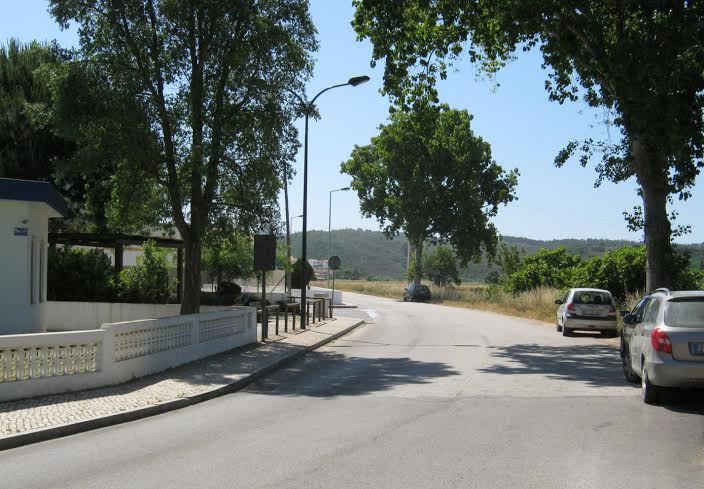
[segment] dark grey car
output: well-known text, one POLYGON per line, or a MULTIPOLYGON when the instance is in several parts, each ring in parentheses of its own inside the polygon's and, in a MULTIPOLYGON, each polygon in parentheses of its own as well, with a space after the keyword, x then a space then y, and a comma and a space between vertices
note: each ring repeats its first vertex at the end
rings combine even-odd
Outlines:
POLYGON ((403 298, 404 302, 407 301, 426 301, 431 299, 431 293, 429 288, 427 285, 419 284, 410 284, 404 291, 403 298))

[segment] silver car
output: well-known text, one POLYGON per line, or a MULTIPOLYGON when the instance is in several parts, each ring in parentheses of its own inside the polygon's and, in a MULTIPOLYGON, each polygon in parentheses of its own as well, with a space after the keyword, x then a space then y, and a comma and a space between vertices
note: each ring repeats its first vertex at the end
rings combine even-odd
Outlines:
POLYGON ((563 336, 570 336, 574 330, 599 331, 602 335, 617 336, 617 320, 615 303, 611 293, 607 290, 588 288, 575 288, 569 290, 562 299, 558 299, 554 302, 560 306, 557 311, 556 328, 558 332, 562 332, 563 336))
POLYGON ((666 289, 660 289, 642 298, 633 310, 624 316, 624 326, 621 338, 621 354, 624 374, 627 380, 633 382, 641 381, 643 401, 647 403, 656 402, 663 387, 704 387, 704 291, 670 291, 666 289))

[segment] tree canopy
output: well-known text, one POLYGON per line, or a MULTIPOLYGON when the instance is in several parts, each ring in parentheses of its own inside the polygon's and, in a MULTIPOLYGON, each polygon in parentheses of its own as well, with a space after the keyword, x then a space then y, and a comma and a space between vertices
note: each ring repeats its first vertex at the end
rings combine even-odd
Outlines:
POLYGON ((212 0, 50 0, 50 11, 63 26, 75 21, 79 28, 81 52, 85 60, 99 65, 110 78, 113 90, 125 95, 149 117, 138 140, 145 140, 157 152, 153 161, 129 160, 125 169, 127 173, 149 179, 161 188, 168 202, 171 218, 185 242, 185 271, 182 313, 197 312, 199 305, 202 236, 213 218, 226 218, 237 223, 257 218, 269 226, 275 218, 271 210, 281 183, 281 165, 292 158, 298 146, 296 131, 292 124, 298 105, 295 93, 302 94, 313 65, 311 53, 318 47, 306 0, 260 0, 256 2, 212 0))
POLYGON ((446 77, 449 66, 465 57, 479 64, 485 73, 493 74, 522 50, 540 49, 549 72, 546 87, 550 99, 561 103, 581 97, 591 106, 605 108, 622 134, 618 141, 571 141, 555 158, 559 167, 577 151, 581 151, 580 161, 584 166, 596 155, 597 186, 606 178, 617 183, 635 176, 644 205, 626 216, 629 226, 644 229, 647 252, 647 288, 670 285, 669 269, 674 255, 670 244, 672 228, 666 205, 674 195, 687 200, 701 167, 704 153, 704 4, 700 2, 665 1, 659 2, 592 0, 578 3, 543 0, 452 0, 437 2, 410 0, 399 3, 382 0, 354 0, 356 12, 353 24, 360 38, 369 38, 374 45, 373 58, 385 61, 385 90, 405 104, 412 104, 417 97, 435 96, 437 80, 446 77))
MULTIPOLYGON (((474 134, 470 126, 472 117, 466 110, 454 110, 445 105, 425 105, 408 112, 392 111, 389 124, 381 126, 379 135, 372 138, 371 144, 354 147, 350 159, 341 165, 342 171, 352 176, 352 188, 357 191, 363 215, 377 218, 386 235, 392 237, 402 230, 415 248, 416 263, 422 264, 422 248, 424 242, 452 244, 462 264, 478 258, 483 251, 493 254, 497 240, 496 230, 490 219, 497 214, 499 206, 515 199, 514 191, 518 175, 517 169, 507 172, 492 159, 490 145, 480 137, 474 134)), ((422 267, 416 266, 415 282, 419 284, 422 274, 422 267)))

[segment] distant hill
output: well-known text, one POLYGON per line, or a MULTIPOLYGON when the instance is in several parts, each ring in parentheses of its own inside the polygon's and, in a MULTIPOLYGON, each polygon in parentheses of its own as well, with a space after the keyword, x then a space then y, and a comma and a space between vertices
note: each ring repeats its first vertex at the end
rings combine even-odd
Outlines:
MULTIPOLYGON (((343 229, 331 231, 331 254, 340 256, 342 263, 341 273, 347 276, 353 271, 357 271, 361 278, 388 279, 402 279, 405 273, 407 256, 407 239, 401 235, 389 241, 381 232, 358 229, 343 229)), ((563 246, 571 252, 585 258, 600 255, 609 250, 623 246, 640 244, 633 241, 622 240, 586 239, 535 240, 521 237, 503 236, 502 240, 509 245, 516 246, 526 254, 532 254, 542 247, 551 249, 563 246)), ((328 258, 328 231, 308 231, 308 258, 328 258)), ((462 271, 461 276, 466 281, 483 281, 491 267, 483 258, 480 263, 472 263, 462 271)), ((679 245, 678 249, 691 252, 693 264, 704 268, 704 243, 700 244, 679 245)), ((299 258, 301 250, 301 233, 293 233, 292 238, 292 254, 299 258)))

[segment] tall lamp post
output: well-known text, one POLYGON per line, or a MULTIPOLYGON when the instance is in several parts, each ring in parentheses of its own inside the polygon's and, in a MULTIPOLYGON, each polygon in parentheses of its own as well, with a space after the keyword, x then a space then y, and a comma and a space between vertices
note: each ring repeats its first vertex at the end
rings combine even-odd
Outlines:
POLYGON ((307 193, 308 159, 308 138, 309 116, 312 111, 315 102, 318 97, 324 93, 335 88, 347 86, 355 87, 371 80, 368 76, 357 76, 349 79, 346 83, 334 85, 326 88, 317 93, 310 102, 305 103, 305 120, 304 143, 304 172, 303 203, 302 243, 302 271, 301 310, 301 328, 306 329, 307 309, 307 301, 306 286, 305 282, 307 267, 307 193))
POLYGON ((330 285, 330 276, 329 259, 331 255, 331 215, 332 193, 340 191, 349 191, 351 187, 343 187, 335 190, 331 190, 329 194, 329 216, 328 239, 328 263, 326 267, 327 284, 328 289, 330 285))
MULTIPOLYGON (((287 256, 288 262, 286 268, 286 285, 288 288, 288 293, 290 296, 292 287, 291 281, 292 275, 288 270, 291 265, 290 259, 291 257, 291 246, 290 237, 289 235, 287 245, 287 256)), ((293 219, 297 218, 301 218, 304 216, 302 215, 292 216, 290 219, 290 229, 293 230, 293 219)))

